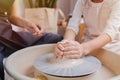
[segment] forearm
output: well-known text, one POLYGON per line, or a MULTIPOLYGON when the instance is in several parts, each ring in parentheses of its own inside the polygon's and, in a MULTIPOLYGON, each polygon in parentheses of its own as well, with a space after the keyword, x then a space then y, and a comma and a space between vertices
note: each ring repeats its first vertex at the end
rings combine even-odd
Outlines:
POLYGON ((19 27, 24 28, 25 28, 25 23, 26 25, 27 20, 26 20, 21 17, 15 15, 13 16, 9 16, 8 19, 11 23, 19 27))
POLYGON ((80 44, 83 46, 84 50, 84 55, 88 54, 93 51, 101 48, 105 45, 111 41, 111 39, 109 35, 105 34, 101 34, 101 35, 94 39, 87 42, 80 44))
POLYGON ((67 29, 64 36, 64 39, 69 40, 75 40, 75 36, 76 36, 74 31, 70 29, 67 29))
POLYGON ((8 12, 8 19, 11 23, 20 27, 24 27, 24 23, 27 21, 22 17, 23 15, 23 9, 21 9, 21 6, 19 4, 19 0, 15 0, 15 1, 11 8, 8 12))

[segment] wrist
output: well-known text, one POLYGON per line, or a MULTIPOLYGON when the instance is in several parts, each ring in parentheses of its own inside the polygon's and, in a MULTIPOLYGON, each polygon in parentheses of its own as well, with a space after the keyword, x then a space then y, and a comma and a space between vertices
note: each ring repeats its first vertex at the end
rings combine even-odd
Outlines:
POLYGON ((90 53, 91 51, 90 47, 86 44, 84 43, 81 44, 81 45, 83 49, 83 55, 86 55, 90 53))

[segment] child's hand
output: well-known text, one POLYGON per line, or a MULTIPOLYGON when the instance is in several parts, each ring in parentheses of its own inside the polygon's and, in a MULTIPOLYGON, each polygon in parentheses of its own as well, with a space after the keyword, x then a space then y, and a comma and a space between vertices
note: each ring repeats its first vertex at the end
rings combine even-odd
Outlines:
POLYGON ((77 41, 69 41, 68 43, 64 45, 64 50, 63 51, 64 57, 69 58, 76 59, 81 57, 82 55, 83 57, 84 50, 82 46, 81 47, 81 43, 80 45, 77 41))
POLYGON ((67 58, 73 58, 71 59, 79 58, 83 55, 84 51, 83 47, 76 41, 62 40, 64 41, 59 42, 57 45, 56 49, 55 50, 55 54, 56 58, 62 58, 63 56, 67 58))
POLYGON ((64 40, 60 41, 62 42, 58 42, 55 48, 55 57, 61 59, 63 57, 64 45, 66 41, 64 40))

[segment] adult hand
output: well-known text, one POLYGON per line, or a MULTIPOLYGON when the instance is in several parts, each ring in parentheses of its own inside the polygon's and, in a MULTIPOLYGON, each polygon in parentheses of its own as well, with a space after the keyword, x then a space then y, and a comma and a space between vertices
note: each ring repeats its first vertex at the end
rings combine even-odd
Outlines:
POLYGON ((73 59, 80 58, 84 53, 84 49, 81 44, 80 44, 76 41, 72 41, 64 40, 58 43, 57 44, 56 48, 55 49, 55 57, 58 58, 62 58, 63 56, 67 58, 72 58, 73 59))
POLYGON ((44 31, 43 26, 42 27, 40 23, 34 23, 26 20, 24 27, 24 28, 33 33, 33 36, 38 37, 42 35, 44 31))

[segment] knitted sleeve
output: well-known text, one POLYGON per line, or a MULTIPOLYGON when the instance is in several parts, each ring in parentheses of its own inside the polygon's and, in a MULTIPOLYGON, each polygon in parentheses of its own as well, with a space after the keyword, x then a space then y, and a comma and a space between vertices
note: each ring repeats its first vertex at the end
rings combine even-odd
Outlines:
POLYGON ((78 28, 80 24, 82 14, 83 0, 78 0, 76 4, 73 12, 72 17, 69 22, 68 25, 67 29, 71 29, 77 34, 79 30, 79 28, 78 28))
POLYGON ((113 40, 120 40, 120 1, 118 0, 116 0, 116 2, 110 4, 112 4, 111 9, 111 13, 109 18, 107 22, 106 28, 105 28, 103 33, 104 33, 108 34, 111 38, 113 40))

